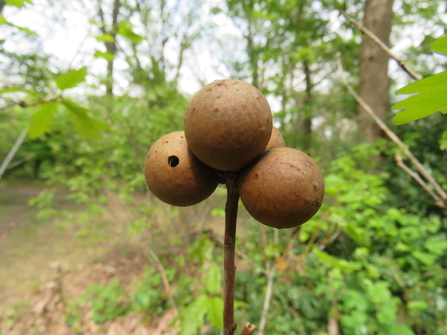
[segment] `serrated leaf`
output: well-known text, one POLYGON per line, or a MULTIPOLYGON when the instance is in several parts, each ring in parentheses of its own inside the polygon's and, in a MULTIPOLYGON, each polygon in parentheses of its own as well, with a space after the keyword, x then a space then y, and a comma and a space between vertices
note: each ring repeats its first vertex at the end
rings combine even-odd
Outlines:
POLYGON ((71 69, 66 73, 62 74, 62 75, 55 79, 56 84, 59 89, 63 90, 75 87, 80 83, 85 81, 85 78, 87 74, 87 66, 86 68, 85 66, 77 70, 75 69, 71 69))
POLYGON ((9 23, 4 17, 1 13, 0 16, 0 25, 4 24, 8 24, 9 23))
POLYGON ((100 50, 96 50, 93 56, 95 57, 93 58, 102 58, 108 60, 106 61, 111 61, 115 59, 115 57, 112 53, 99 51, 100 50))
POLYGON ((221 283, 222 278, 221 277, 221 273, 220 268, 216 263, 212 263, 210 267, 207 270, 205 283, 205 287, 207 292, 212 294, 216 294, 220 293, 221 283))
POLYGON ((117 33, 125 38, 130 40, 136 43, 139 43, 144 40, 144 36, 143 38, 142 36, 137 34, 132 30, 133 26, 131 22, 125 20, 121 21, 120 21, 117 33))
POLYGON ((394 116, 394 123, 398 125, 410 122, 427 116, 437 112, 447 113, 447 71, 431 76, 410 84, 402 88, 395 93, 400 94, 409 94, 420 93, 410 97, 394 105, 392 109, 406 109, 394 116))
POLYGON ((52 101, 50 102, 44 103, 39 106, 39 111, 35 113, 31 116, 31 121, 29 130, 28 135, 32 138, 36 138, 42 135, 51 131, 54 120, 54 114, 56 110, 59 103, 56 101, 52 101))
POLYGON ((69 100, 62 100, 61 103, 69 110, 70 114, 70 118, 76 131, 83 137, 93 139, 97 139, 100 137, 101 131, 105 130, 109 130, 109 128, 106 124, 102 122, 89 117, 87 114, 88 110, 84 108, 69 100))
POLYGON ((102 42, 114 42, 115 40, 115 39, 112 35, 108 34, 105 34, 101 35, 95 35, 93 36, 97 41, 102 42))
POLYGON ((430 49, 434 52, 443 56, 447 56, 447 34, 446 36, 439 38, 431 44, 430 49))
POLYGON ((223 308, 224 306, 223 299, 219 297, 210 297, 208 302, 209 302, 208 314, 207 315, 209 320, 211 324, 219 329, 223 329, 223 308))

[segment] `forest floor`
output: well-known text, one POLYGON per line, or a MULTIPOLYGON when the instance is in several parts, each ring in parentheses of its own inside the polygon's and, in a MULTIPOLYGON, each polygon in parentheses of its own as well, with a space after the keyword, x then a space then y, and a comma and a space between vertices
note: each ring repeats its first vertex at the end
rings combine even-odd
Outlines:
MULTIPOLYGON (((78 298, 91 283, 106 284, 113 278, 118 278, 123 285, 129 284, 148 268, 148 264, 136 247, 122 238, 102 239, 98 242, 88 238, 80 238, 79 227, 68 225, 56 220, 38 218, 38 210, 28 205, 28 201, 39 194, 46 186, 38 183, 1 183, 0 188, 0 335, 43 334, 63 335, 88 334, 122 335, 139 334, 161 335, 176 334, 175 330, 169 330, 169 325, 175 316, 172 310, 146 324, 142 322, 144 315, 131 315, 117 321, 98 325, 86 319, 81 329, 76 332, 66 325, 64 317, 68 301, 73 298, 78 298)), ((55 203, 58 208, 72 209, 76 210, 76 205, 66 198, 67 192, 58 191, 55 198, 55 203)))

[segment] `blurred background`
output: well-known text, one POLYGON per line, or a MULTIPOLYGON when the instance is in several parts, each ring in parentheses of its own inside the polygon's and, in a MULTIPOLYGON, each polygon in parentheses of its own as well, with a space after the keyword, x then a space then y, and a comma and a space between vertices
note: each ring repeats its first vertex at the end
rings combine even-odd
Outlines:
POLYGON ((341 14, 345 13, 374 32, 419 77, 427 77, 446 70, 446 57, 432 53, 429 45, 446 33, 447 1, 368 0, 364 1, 246 0, 0 0, 0 334, 183 334, 222 334, 222 243, 226 190, 222 185, 205 202, 186 208, 165 205, 148 192, 142 171, 148 149, 162 134, 183 129, 183 117, 190 99, 202 86, 219 78, 244 79, 263 92, 271 105, 276 125, 288 146, 304 151, 317 162, 325 177, 326 195, 320 211, 307 223, 294 229, 276 230, 257 223, 239 204, 235 319, 239 330, 249 321, 258 327, 257 334, 367 335, 443 335, 447 333, 447 220, 442 188, 446 189, 447 137, 445 116, 439 113, 401 126, 393 125, 393 105, 406 97, 394 92, 414 80, 341 14), (383 132, 349 92, 340 74, 405 145, 399 147, 383 132), (421 186, 415 178, 426 178, 406 160, 405 150, 410 150, 440 187, 421 186))

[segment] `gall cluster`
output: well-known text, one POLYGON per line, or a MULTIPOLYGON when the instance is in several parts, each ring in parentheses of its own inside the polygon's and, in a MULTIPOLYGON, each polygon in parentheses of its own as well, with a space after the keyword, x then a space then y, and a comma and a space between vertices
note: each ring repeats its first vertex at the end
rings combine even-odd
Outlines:
POLYGON ((281 134, 272 124, 272 115, 268 102, 261 92, 253 86, 241 80, 224 79, 212 82, 199 90, 189 103, 184 120, 184 130, 167 134, 154 143, 147 154, 144 170, 146 182, 151 192, 162 201, 175 206, 188 206, 196 204, 209 197, 219 184, 219 171, 238 172, 237 184, 242 202, 247 210, 256 220, 268 226, 278 228, 289 228, 298 226, 309 220, 318 210, 322 204, 324 193, 324 184, 323 177, 316 163, 306 154, 298 150, 286 147, 281 134))

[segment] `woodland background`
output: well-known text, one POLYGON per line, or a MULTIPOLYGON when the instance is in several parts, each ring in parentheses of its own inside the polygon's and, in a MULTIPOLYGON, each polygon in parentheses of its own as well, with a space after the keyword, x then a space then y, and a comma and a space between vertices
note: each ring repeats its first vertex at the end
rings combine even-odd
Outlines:
POLYGON ((429 45, 446 33, 447 1, 348 0, 344 1, 264 0, 152 0, 0 0, 0 160, 4 160, 15 145, 18 150, 0 171, 0 334, 220 334, 222 325, 222 243, 225 190, 222 186, 205 202, 189 208, 175 208, 161 203, 147 191, 142 168, 150 144, 166 133, 183 129, 183 116, 191 96, 205 84, 219 78, 236 78, 252 83, 266 95, 287 145, 308 153, 319 165, 325 178, 326 194, 323 206, 313 219, 299 228, 277 231, 259 224, 240 207, 237 248, 236 320, 240 329, 248 321, 258 326, 257 334, 367 335, 443 335, 447 333, 447 230, 446 199, 436 186, 422 186, 415 178, 427 178, 409 163, 408 150, 419 160, 424 171, 446 190, 447 136, 445 118, 440 112, 402 126, 393 125, 393 105, 404 98, 394 92, 414 80, 341 14, 346 13, 372 31, 411 69, 424 78, 446 70, 446 58, 432 53, 429 45), (340 75, 338 56, 349 84, 403 143, 400 147, 391 140, 349 92, 340 75))

